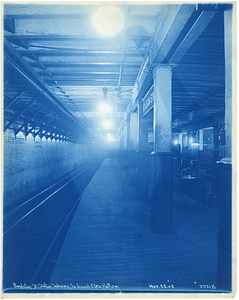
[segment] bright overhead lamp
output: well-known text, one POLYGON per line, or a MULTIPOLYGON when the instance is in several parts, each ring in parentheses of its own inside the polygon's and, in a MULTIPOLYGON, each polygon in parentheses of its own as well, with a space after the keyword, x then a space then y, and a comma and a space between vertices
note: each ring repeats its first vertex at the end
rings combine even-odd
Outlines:
POLYGON ((107 5, 100 7, 97 11, 94 17, 94 24, 97 30, 102 34, 108 36, 113 36, 120 32, 122 29, 124 25, 124 16, 121 10, 117 7, 113 5, 107 5))
POLYGON ((113 139, 110 133, 108 133, 107 136, 108 141, 111 142, 113 139))
POLYGON ((111 121, 107 120, 106 119, 103 123, 103 127, 108 129, 112 127, 111 121))
POLYGON ((104 113, 108 113, 110 110, 110 106, 108 104, 104 103, 102 105, 101 103, 100 109, 99 107, 100 112, 104 113))
POLYGON ((115 138, 114 135, 113 137, 111 133, 107 133, 107 138, 108 142, 113 142, 111 141, 115 142, 115 138))

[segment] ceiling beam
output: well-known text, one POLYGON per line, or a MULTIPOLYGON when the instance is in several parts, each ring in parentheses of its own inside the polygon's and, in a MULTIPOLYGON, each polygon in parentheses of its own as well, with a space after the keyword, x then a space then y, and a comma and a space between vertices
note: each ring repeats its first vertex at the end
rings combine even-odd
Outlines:
POLYGON ((125 35, 124 37, 124 43, 121 55, 122 55, 121 60, 120 69, 118 81, 118 90, 120 90, 121 81, 122 79, 123 67, 124 61, 126 57, 125 48, 125 35))
MULTIPOLYGON (((55 82, 50 80, 46 80, 46 83, 50 86, 60 85, 63 86, 73 86, 75 87, 80 86, 92 86, 111 87, 117 87, 118 85, 118 80, 111 80, 107 79, 103 80, 104 79, 90 80, 69 80, 63 79, 65 80, 60 80, 55 83, 55 82)), ((121 86, 132 87, 134 87, 133 86, 135 82, 134 80, 129 81, 128 79, 121 81, 121 86)))
POLYGON ((187 87, 212 87, 210 86, 217 88, 215 87, 220 87, 224 88, 225 87, 225 83, 224 81, 218 82, 220 81, 209 81, 199 80, 201 81, 193 80, 185 80, 181 79, 183 80, 174 80, 173 85, 175 87, 181 87, 187 89, 187 87))
POLYGON ((4 30, 12 33, 15 33, 15 19, 13 18, 4 18, 4 30))
POLYGON ((8 105, 5 107, 4 106, 4 110, 8 109, 20 96, 25 92, 23 91, 19 91, 21 92, 18 92, 8 105))
MULTIPOLYGON (((51 34, 47 35, 27 34, 20 34, 16 33, 15 35, 6 35, 6 37, 10 42, 14 43, 14 41, 20 38, 20 39, 30 41, 61 41, 66 42, 71 41, 75 43, 82 42, 82 45, 86 45, 87 42, 92 42, 96 45, 96 49, 98 43, 104 45, 105 48, 111 45, 111 47, 115 49, 115 47, 120 41, 120 39, 115 40, 115 39, 105 37, 101 38, 99 38, 99 34, 97 37, 89 37, 77 35, 72 35, 66 34, 68 35, 51 34)), ((148 35, 136 35, 135 38, 140 39, 140 40, 149 42, 151 37, 148 35)), ((131 37, 127 37, 127 40, 131 40, 135 37, 133 36, 129 36, 131 37)), ((120 42, 123 44, 123 41, 120 42)))
MULTIPOLYGON (((78 56, 65 56, 67 57, 61 56, 53 56, 50 58, 46 56, 39 57, 39 58, 38 62, 44 64, 49 62, 50 59, 51 63, 57 63, 55 64, 62 63, 71 64, 96 63, 103 65, 104 64, 110 64, 114 63, 119 65, 120 67, 121 61, 121 56, 109 57, 106 55, 99 57, 96 55, 90 58, 86 59, 84 57, 78 56)), ((143 58, 134 56, 135 57, 125 58, 125 63, 141 64, 142 59, 143 58)))
POLYGON ((88 132, 89 132, 94 136, 95 134, 85 125, 76 118, 65 106, 60 100, 50 89, 45 83, 26 63, 11 45, 5 38, 4 43, 4 58, 7 63, 31 85, 34 89, 37 92, 49 102, 54 105, 56 111, 60 111, 66 115, 74 123, 83 128, 88 132))
MULTIPOLYGON (((45 71, 37 71, 38 75, 43 76, 47 76, 49 73, 50 72, 52 76, 53 77, 60 76, 58 75, 62 73, 60 72, 64 72, 64 77, 73 76, 71 77, 80 76, 84 76, 84 78, 88 78, 87 77, 91 78, 91 76, 102 77, 114 76, 118 76, 119 74, 120 73, 116 71, 110 72, 90 72, 92 71, 87 72, 75 71, 69 71, 61 69, 52 71, 49 68, 45 71)), ((133 77, 137 76, 138 73, 135 71, 136 72, 130 71, 132 72, 126 71, 128 72, 123 75, 126 77, 133 77)))
POLYGON ((41 119, 36 122, 34 126, 31 126, 33 127, 29 130, 28 130, 27 134, 28 134, 34 131, 37 126, 38 128, 40 124, 46 119, 48 115, 52 113, 52 110, 49 111, 45 114, 44 115, 41 119))
POLYGON ((23 130, 24 126, 25 128, 25 123, 29 123, 32 119, 33 118, 44 108, 44 105, 40 107, 36 112, 31 115, 30 116, 29 114, 27 119, 22 126, 20 126, 16 131, 16 135, 19 131, 23 130))
POLYGON ((5 132, 7 128, 8 129, 10 125, 14 123, 17 119, 19 117, 28 109, 28 107, 32 105, 32 104, 35 100, 36 99, 32 99, 27 105, 27 106, 14 116, 4 128, 4 130, 5 132))
POLYGON ((217 15, 218 11, 202 11, 201 13, 189 31, 180 44, 177 49, 171 57, 168 62, 174 64, 174 63, 178 63, 180 60, 186 53, 193 44, 215 17, 217 15))
POLYGON ((182 73, 191 74, 209 74, 212 76, 216 75, 221 74, 224 76, 224 65, 218 64, 217 65, 215 64, 211 65, 207 64, 187 63, 189 64, 179 64, 175 66, 173 70, 173 74, 182 73))
MULTIPOLYGON (((31 55, 41 56, 45 56, 49 57, 54 56, 63 56, 90 57, 88 58, 95 57, 100 57, 98 58, 107 57, 111 59, 114 58, 121 58, 122 56, 122 52, 118 51, 92 51, 84 50, 80 51, 74 50, 76 51, 70 51, 66 49, 67 50, 53 50, 55 51, 50 50, 46 51, 47 50, 40 50, 42 51, 36 50, 35 51, 31 50, 26 51, 20 50, 18 51, 20 55, 24 56, 31 57, 31 55)), ((125 57, 142 57, 145 55, 144 54, 138 51, 133 51, 135 52, 130 51, 132 52, 125 52, 125 57)))
POLYGON ((220 74, 221 73, 213 75, 213 79, 212 76, 212 75, 207 74, 203 74, 203 77, 202 74, 186 73, 182 73, 176 72, 178 73, 173 72, 172 77, 173 82, 177 80, 183 80, 181 81, 187 80, 191 80, 202 81, 200 80, 206 81, 210 80, 224 82, 224 73, 220 74))
MULTIPOLYGON (((211 11, 202 11, 201 9, 195 13, 196 5, 184 5, 175 6, 172 15, 169 14, 171 13, 166 10, 161 22, 158 24, 158 28, 156 31, 151 50, 147 57, 145 57, 144 64, 139 73, 132 97, 131 103, 129 107, 128 112, 135 110, 135 104, 137 97, 140 97, 141 88, 145 86, 150 86, 150 80, 153 85, 153 79, 150 67, 154 64, 163 63, 178 64, 180 60, 199 37, 205 29, 215 17, 218 11, 217 10, 211 11), (166 30, 165 31, 162 25, 164 21, 166 30), (182 15, 178 14, 181 9, 182 15), (148 75, 151 74, 151 81, 148 75), (175 41, 173 44, 172 39, 175 41)), ((218 70, 223 73, 224 69, 221 64, 218 69, 216 65, 210 66, 206 65, 202 67, 199 63, 200 72, 204 74, 206 73, 210 74, 210 71, 217 74, 218 70)), ((181 67, 175 66, 174 71, 191 73, 192 71, 196 70, 197 66, 193 64, 192 66, 189 65, 181 67)), ((186 88, 192 91, 204 89, 212 90, 213 86, 206 87, 202 85, 200 86, 193 86, 186 88)))
MULTIPOLYGON (((59 68, 63 68, 66 70, 74 70, 76 67, 78 71, 86 72, 90 72, 94 71, 95 72, 99 71, 104 72, 109 72, 113 71, 115 72, 120 70, 120 64, 118 63, 111 63, 113 62, 105 63, 90 63, 92 62, 86 63, 77 63, 57 62, 51 62, 47 61, 49 62, 44 62, 44 66, 46 67, 47 71, 55 71, 59 68)), ((129 63, 124 64, 124 69, 129 69, 133 70, 138 71, 141 65, 139 62, 135 63, 131 63, 127 62, 129 63)), ((39 67, 39 63, 29 62, 29 66, 30 65, 34 68, 35 68, 39 67)))
MULTIPOLYGON (((224 60, 223 51, 219 54, 218 52, 217 54, 213 52, 213 49, 210 55, 191 55, 191 53, 187 53, 180 61, 180 64, 188 63, 192 63, 197 62, 197 64, 203 64, 220 65, 224 65, 224 60)), ((215 48, 217 47, 216 45, 215 48)))
POLYGON ((152 85, 153 83, 153 76, 151 68, 153 63, 154 65, 163 61, 170 50, 172 46, 172 41, 176 41, 181 32, 192 15, 194 11, 196 6, 194 4, 186 5, 182 4, 180 5, 174 5, 170 6, 170 10, 166 5, 162 7, 160 14, 161 14, 161 21, 157 24, 157 28, 155 30, 155 36, 151 41, 149 46, 149 50, 146 54, 139 73, 134 87, 134 91, 132 97, 132 102, 130 110, 134 110, 136 106, 136 101, 137 97, 143 97, 152 85))
MULTIPOLYGON (((57 75, 51 73, 51 80, 53 81, 64 80, 68 81, 69 80, 102 80, 118 80, 119 78, 119 73, 117 74, 86 74, 88 73, 84 74, 79 73, 73 74, 64 73, 62 74, 58 73, 57 75)), ((125 74, 121 74, 121 78, 128 80, 135 81, 137 75, 133 74, 123 73, 125 74)), ((49 76, 44 76, 43 74, 42 78, 46 81, 49 80, 49 76)))
POLYGON ((165 8, 165 13, 161 23, 158 26, 156 33, 154 37, 154 41, 153 46, 150 53, 151 63, 162 63, 175 42, 182 31, 195 10, 196 6, 195 4, 178 4, 170 6, 170 9, 165 8))
POLYGON ((42 129, 47 128, 48 125, 57 117, 58 117, 58 114, 54 115, 56 116, 51 117, 51 119, 46 122, 46 123, 42 125, 40 129, 35 133, 34 134, 35 136, 39 134, 42 130, 42 129))

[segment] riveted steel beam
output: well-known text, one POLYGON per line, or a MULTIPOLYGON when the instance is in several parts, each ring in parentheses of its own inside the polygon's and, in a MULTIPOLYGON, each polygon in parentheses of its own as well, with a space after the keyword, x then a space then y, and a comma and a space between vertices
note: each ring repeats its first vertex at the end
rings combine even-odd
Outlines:
POLYGON ((6 129, 8 129, 11 124, 20 116, 28 109, 35 100, 34 98, 33 100, 31 100, 23 110, 22 110, 10 120, 8 124, 4 127, 4 131, 6 131, 6 129))
POLYGON ((46 123, 36 132, 34 132, 34 136, 38 135, 42 130, 42 129, 47 127, 47 125, 49 125, 58 115, 57 113, 56 115, 51 118, 51 119, 46 122, 48 123, 46 123))
MULTIPOLYGON (((179 61, 214 18, 218 12, 218 11, 214 6, 212 10, 205 11, 202 7, 198 8, 196 4, 178 4, 170 6, 170 9, 164 5, 162 12, 161 10, 162 17, 155 30, 155 35, 151 42, 148 53, 147 52, 136 81, 133 90, 131 102, 129 109, 129 112, 135 110, 136 105, 135 104, 138 97, 143 97, 144 95, 153 83, 152 68, 158 64, 177 64, 179 61)), ((204 68, 208 68, 207 64, 204 68)))
MULTIPOLYGON (((29 116, 31 117, 27 119, 26 122, 29 123, 33 117, 34 117, 41 111, 44 106, 42 106, 38 111, 37 109, 37 113, 36 111, 32 116, 29 116)), ((23 125, 19 127, 16 131, 18 133, 22 130, 25 125, 25 122, 23 125)))
POLYGON ((78 120, 67 108, 61 101, 50 89, 45 83, 29 66, 16 51, 5 37, 4 44, 4 57, 7 62, 11 65, 11 67, 27 80, 28 83, 38 92, 50 103, 54 105, 56 111, 60 111, 66 115, 66 117, 70 119, 75 125, 75 126, 79 126, 89 133, 93 136, 95 136, 94 132, 87 126, 78 120))
POLYGON ((45 115, 41 120, 36 123, 34 127, 31 128, 28 132, 28 134, 32 132, 34 129, 35 131, 35 128, 41 124, 50 113, 52 113, 52 110, 49 111, 49 112, 45 114, 45 115))
POLYGON ((13 18, 8 18, 10 19, 5 18, 4 21, 4 30, 8 31, 12 33, 15 33, 15 19, 13 18))
POLYGON ((164 5, 164 15, 161 22, 158 24, 158 28, 156 29, 156 33, 154 37, 153 47, 151 48, 150 57, 150 63, 162 63, 170 50, 187 24, 188 21, 192 15, 196 8, 196 4, 177 4, 170 6, 170 9, 164 5))
POLYGON ((205 29, 212 21, 215 17, 217 15, 218 11, 202 11, 201 13, 180 44, 168 62, 171 63, 175 63, 179 62, 181 58, 182 58, 197 39, 202 33, 205 29))
POLYGON ((43 129, 47 131, 51 131, 52 133, 59 134, 60 130, 61 129, 55 126, 64 118, 62 117, 61 117, 52 124, 50 124, 55 118, 56 117, 60 116, 58 115, 57 114, 54 118, 47 123, 42 126, 43 129))
POLYGON ((4 109, 4 111, 8 109, 16 100, 17 102, 17 100, 24 92, 25 91, 21 91, 17 93, 17 94, 12 100, 4 109))

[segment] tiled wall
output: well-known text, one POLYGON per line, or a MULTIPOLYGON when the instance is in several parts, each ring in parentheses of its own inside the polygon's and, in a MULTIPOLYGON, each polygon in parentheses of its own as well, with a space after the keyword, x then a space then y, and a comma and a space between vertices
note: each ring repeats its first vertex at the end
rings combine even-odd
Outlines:
POLYGON ((56 179, 68 172, 73 170, 76 164, 80 165, 80 164, 92 161, 92 155, 91 146, 84 144, 78 144, 47 140, 45 138, 41 139, 36 137, 35 141, 31 133, 26 140, 24 135, 20 133, 15 137, 14 133, 10 130, 7 130, 4 135, 4 182, 3 186, 4 196, 4 206, 11 204, 18 199, 56 179))

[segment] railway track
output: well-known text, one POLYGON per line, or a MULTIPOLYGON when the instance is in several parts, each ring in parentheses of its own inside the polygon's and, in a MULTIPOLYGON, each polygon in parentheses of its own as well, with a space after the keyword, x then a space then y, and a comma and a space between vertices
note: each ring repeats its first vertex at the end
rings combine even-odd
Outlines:
POLYGON ((101 164, 84 164, 78 169, 72 172, 55 183, 29 198, 17 203, 17 205, 8 208, 4 211, 3 242, 3 290, 12 289, 15 284, 40 284, 47 283, 50 279, 54 266, 73 216, 86 187, 101 164))

